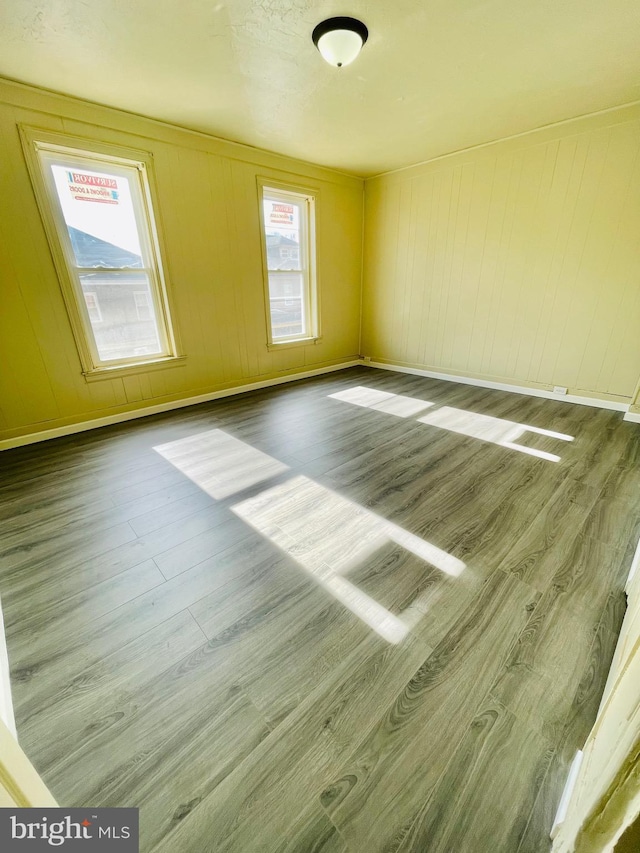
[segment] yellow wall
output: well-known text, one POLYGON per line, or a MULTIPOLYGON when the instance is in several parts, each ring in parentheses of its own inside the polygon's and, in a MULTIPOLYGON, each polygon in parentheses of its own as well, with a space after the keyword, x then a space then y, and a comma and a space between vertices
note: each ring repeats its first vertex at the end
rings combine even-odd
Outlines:
POLYGON ((567 386, 570 393, 630 400, 640 373, 640 106, 617 109, 447 157, 366 181, 363 353, 380 361, 537 387, 567 386))
POLYGON ((359 346, 363 180, 315 166, 0 79, 0 441, 345 362, 362 352, 375 360, 535 387, 567 386, 571 393, 628 401, 634 396, 640 367, 640 106, 629 106, 457 154, 365 182, 365 240, 362 342, 359 346), (88 382, 84 378, 20 145, 18 123, 153 152, 164 259, 173 294, 175 321, 187 359, 184 365, 127 377, 88 382), (323 339, 319 344, 273 351, 267 350, 256 176, 318 188, 318 265, 323 339))
POLYGON ((0 440, 227 388, 347 361, 357 356, 359 343, 363 181, 283 157, 185 131, 124 113, 0 80, 0 440), (164 239, 164 260, 175 304, 174 318, 187 359, 184 365, 133 376, 89 382, 85 381, 17 134, 19 123, 153 152, 159 209, 155 211, 164 239), (275 352, 267 350, 257 187, 256 176, 318 188, 317 236, 322 342, 275 352))

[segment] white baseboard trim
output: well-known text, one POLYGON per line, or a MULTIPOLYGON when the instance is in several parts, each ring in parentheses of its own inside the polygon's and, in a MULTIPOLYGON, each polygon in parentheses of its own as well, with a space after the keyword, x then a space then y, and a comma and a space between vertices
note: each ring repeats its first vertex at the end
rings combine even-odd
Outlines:
POLYGON ((0 451, 6 450, 123 422, 223 398, 333 372, 361 365, 360 360, 352 360, 338 364, 273 378, 191 397, 153 405, 140 409, 136 409, 72 424, 14 437, 0 441, 0 451))
POLYGON ((558 832, 566 817, 570 800, 577 780, 583 757, 583 753, 580 749, 574 757, 561 798, 551 831, 550 838, 554 840, 558 832))
POLYGON ((363 366, 416 375, 447 381, 500 390, 564 402, 625 412, 624 420, 640 424, 640 414, 628 412, 629 405, 621 402, 573 395, 558 395, 551 391, 416 368, 357 359, 346 362, 243 385, 128 411, 14 437, 0 441, 0 452, 26 445, 165 412, 251 391, 338 371, 356 366, 363 366))
POLYGON ((17 740, 17 734, 11 693, 10 672, 9 662, 6 642, 1 602, 0 603, 0 718, 11 732, 17 740))
POLYGON ((631 587, 637 573, 640 568, 640 539, 639 539, 631 565, 625 588, 625 593, 629 594, 631 587))
MULTIPOLYGON (((548 390, 510 384, 460 375, 450 374, 422 369, 363 360, 363 366, 416 375, 452 382, 505 391, 564 402, 624 412, 628 412, 629 404, 600 398, 593 398, 567 394, 561 395, 548 390)), ((624 419, 630 420, 637 417, 640 423, 640 416, 633 415, 624 419)))

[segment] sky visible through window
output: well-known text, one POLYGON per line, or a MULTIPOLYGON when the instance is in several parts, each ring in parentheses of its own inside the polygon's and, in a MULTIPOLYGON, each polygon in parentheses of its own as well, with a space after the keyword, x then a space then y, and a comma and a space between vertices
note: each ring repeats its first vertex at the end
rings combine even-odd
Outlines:
POLYGON ((163 344, 152 292, 152 281, 143 261, 135 204, 137 174, 132 167, 124 175, 122 169, 105 165, 104 170, 87 168, 70 158, 65 162, 50 164, 67 231, 88 321, 99 360, 103 362, 126 359, 135 360, 163 353, 163 344))
POLYGON ((108 243, 115 245, 140 256, 141 250, 128 178, 119 175, 115 175, 83 168, 75 168, 51 165, 58 196, 67 226, 78 229, 108 243))

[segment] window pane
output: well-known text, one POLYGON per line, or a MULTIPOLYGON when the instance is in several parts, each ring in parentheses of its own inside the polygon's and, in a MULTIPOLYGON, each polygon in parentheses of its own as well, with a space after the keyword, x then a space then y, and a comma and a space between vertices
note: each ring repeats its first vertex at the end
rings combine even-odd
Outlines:
POLYGON ((303 309, 303 273, 297 273, 285 274, 280 273, 269 276, 269 288, 272 336, 274 340, 283 337, 297 335, 302 336, 306 335, 305 320, 305 313, 303 309))
POLYGON ((102 322, 102 317, 97 294, 95 291, 84 290, 84 295, 87 308, 92 325, 96 323, 102 322))
POLYGON ((123 176, 80 168, 51 165, 57 193, 67 227, 77 266, 81 267, 134 268, 143 266, 129 179, 123 176))
POLYGON ((147 291, 134 291, 134 299, 136 307, 137 317, 140 320, 149 320, 153 319, 153 308, 151 300, 151 294, 147 291))
POLYGON ((104 361, 156 354, 162 353, 150 283, 146 273, 132 271, 121 274, 102 272, 80 274, 80 279, 100 359, 104 361), (99 305, 99 313, 94 309, 99 305))
POLYGON ((314 199, 313 195, 298 191, 263 187, 262 203, 263 233, 269 307, 269 342, 283 343, 289 340, 306 339, 313 335, 317 318, 315 304, 314 273, 310 265, 310 250, 314 243, 313 224, 314 199))
POLYGON ((267 264, 269 270, 301 270, 303 266, 303 259, 301 249, 301 220, 302 212, 301 205, 296 202, 285 202, 280 200, 265 198, 263 202, 267 253, 267 264))

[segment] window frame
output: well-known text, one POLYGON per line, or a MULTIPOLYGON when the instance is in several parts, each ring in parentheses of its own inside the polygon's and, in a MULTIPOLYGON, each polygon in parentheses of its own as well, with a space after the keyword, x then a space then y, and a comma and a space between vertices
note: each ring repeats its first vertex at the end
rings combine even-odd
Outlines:
MULTIPOLYGON (((322 339, 320 331, 320 302, 316 261, 318 188, 281 182, 267 177, 257 177, 260 236, 262 255, 265 319, 267 335, 267 349, 272 350, 320 343, 322 339), (307 258, 306 269, 302 269, 305 298, 305 316, 307 332, 305 335, 292 335, 274 338, 271 321, 271 311, 269 281, 268 255, 264 209, 265 191, 286 202, 292 199, 297 203, 303 201, 306 212, 305 222, 300 224, 304 242, 304 253, 307 258)), ((297 270, 282 270, 283 274, 301 271, 297 270)))
POLYGON ((159 227, 154 187, 153 157, 151 153, 20 125, 19 130, 34 192, 51 251, 84 376, 87 381, 137 373, 183 363, 185 359, 179 352, 179 342, 171 318, 173 313, 168 282, 161 258, 159 227), (132 200, 144 266, 130 271, 147 274, 152 300, 156 313, 158 332, 162 352, 146 356, 134 355, 125 358, 104 360, 100 358, 87 305, 83 296, 80 276, 87 272, 105 272, 116 277, 129 268, 80 268, 77 263, 51 169, 41 154, 48 159, 59 157, 72 158, 77 167, 100 171, 112 170, 114 174, 130 178, 133 170, 138 179, 136 189, 132 190, 132 200))

